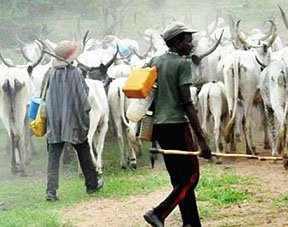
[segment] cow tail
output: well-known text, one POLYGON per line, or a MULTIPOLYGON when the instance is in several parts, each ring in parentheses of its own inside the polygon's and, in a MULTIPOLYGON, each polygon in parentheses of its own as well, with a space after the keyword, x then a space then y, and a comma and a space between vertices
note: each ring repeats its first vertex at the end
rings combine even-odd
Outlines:
POLYGON ((122 121, 126 127, 129 127, 129 125, 128 121, 126 117, 125 106, 125 96, 122 90, 122 88, 118 87, 118 95, 120 99, 120 108, 122 121))
POLYGON ((211 88, 211 84, 209 84, 208 92, 204 92, 203 99, 202 98, 203 104, 202 102, 203 108, 203 122, 202 127, 205 133, 207 133, 207 120, 209 108, 208 106, 210 89, 211 88))
POLYGON ((227 143, 230 142, 230 135, 233 129, 234 129, 236 116, 238 103, 237 98, 238 100, 239 86, 239 80, 241 68, 240 67, 240 62, 239 58, 238 58, 234 60, 234 62, 232 72, 234 80, 234 103, 232 115, 227 124, 224 131, 224 136, 225 140, 227 143))

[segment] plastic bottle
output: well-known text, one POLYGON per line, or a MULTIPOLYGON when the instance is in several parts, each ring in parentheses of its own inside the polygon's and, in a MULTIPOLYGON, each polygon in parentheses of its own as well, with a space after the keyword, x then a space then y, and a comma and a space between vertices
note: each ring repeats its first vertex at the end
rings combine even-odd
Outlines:
POLYGON ((143 118, 151 105, 154 99, 157 89, 157 83, 154 83, 152 88, 147 97, 142 99, 132 99, 128 107, 126 115, 129 120, 132 121, 136 123, 143 118))

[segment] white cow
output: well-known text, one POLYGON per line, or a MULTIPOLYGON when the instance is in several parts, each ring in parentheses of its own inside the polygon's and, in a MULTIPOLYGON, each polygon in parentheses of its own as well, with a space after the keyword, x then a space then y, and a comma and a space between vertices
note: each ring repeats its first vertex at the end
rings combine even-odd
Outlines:
POLYGON ((280 60, 273 60, 263 71, 261 74, 260 83, 260 89, 264 102, 265 109, 265 113, 268 119, 269 129, 271 136, 271 143, 272 155, 274 156, 283 154, 283 152, 286 147, 286 128, 288 105, 288 92, 287 88, 288 84, 287 81, 288 77, 288 73, 287 69, 288 65, 286 61, 280 60))
POLYGON ((20 172, 21 176, 27 176, 26 171, 27 153, 27 149, 25 145, 25 136, 27 132, 24 128, 28 126, 25 125, 27 113, 27 108, 30 101, 30 97, 33 91, 33 85, 31 80, 25 68, 16 68, 6 68, 5 70, 1 70, 0 74, 0 98, 1 102, 0 109, 0 116, 5 128, 7 131, 11 140, 12 150, 11 170, 12 174, 17 174, 15 173, 20 172))
POLYGON ((128 107, 129 103, 129 99, 125 95, 122 90, 123 87, 128 77, 120 77, 112 81, 109 87, 108 96, 108 100, 110 108, 111 117, 116 129, 116 130, 121 157, 120 162, 121 167, 125 168, 129 167, 136 168, 137 164, 137 159, 136 154, 141 152, 141 142, 136 136, 137 131, 138 127, 137 123, 132 122, 128 122, 128 120, 126 117, 126 111, 128 107))
POLYGON ((254 46, 246 41, 239 29, 239 25, 240 21, 238 21, 236 25, 236 33, 239 40, 243 45, 246 50, 237 50, 233 52, 228 56, 225 59, 223 70, 224 83, 226 87, 226 93, 228 102, 228 106, 230 118, 225 130, 225 140, 228 142, 232 140, 231 136, 237 115, 238 103, 239 98, 242 102, 244 114, 243 117, 243 129, 246 145, 246 153, 251 154, 251 153, 255 154, 251 129, 252 118, 251 117, 252 113, 253 101, 258 88, 258 84, 260 75, 260 67, 257 62, 256 58, 267 64, 271 57, 271 47, 277 35, 276 32, 276 25, 272 22, 273 27, 272 28, 271 38, 265 42, 260 42, 260 45, 254 46))
POLYGON ((28 138, 28 122, 27 113, 31 95, 34 89, 34 87, 30 77, 33 70, 40 62, 44 54, 43 48, 40 56, 35 63, 27 65, 14 65, 4 59, 0 53, 1 60, 8 68, 1 67, 0 78, 0 98, 1 102, 0 109, 0 116, 11 140, 12 155, 11 166, 12 175, 20 172, 21 176, 27 176, 26 169, 26 165, 28 162, 28 152, 30 143, 27 143, 26 138, 28 138))
POLYGON ((198 103, 199 117, 202 118, 202 128, 204 132, 208 135, 213 134, 214 141, 217 153, 221 152, 220 144, 222 143, 223 139, 223 127, 220 127, 227 123, 228 117, 228 107, 225 87, 222 81, 216 83, 212 82, 204 84, 201 89, 198 95, 198 103), (214 125, 213 123, 214 129, 212 134, 207 128, 207 121, 211 120, 213 118, 214 125))
POLYGON ((93 161, 96 165, 96 169, 100 175, 102 173, 102 166, 103 168, 102 159, 102 153, 103 151, 105 138, 108 130, 109 112, 109 107, 106 93, 104 87, 103 83, 101 81, 89 79, 84 79, 89 88, 89 94, 88 99, 90 103, 91 107, 89 114, 90 122, 90 126, 88 134, 88 140, 93 161))
POLYGON ((226 87, 226 94, 227 96, 230 119, 225 130, 225 138, 226 142, 233 141, 233 137, 231 141, 230 135, 233 129, 235 124, 238 106, 238 97, 242 102, 244 110, 244 116, 245 122, 243 132, 245 137, 246 145, 246 152, 254 154, 252 137, 251 136, 251 116, 252 112, 253 100, 257 91, 258 81, 260 74, 260 67, 257 62, 255 58, 255 54, 253 50, 246 51, 240 50, 236 50, 227 57, 224 67, 223 71, 224 83, 226 87))

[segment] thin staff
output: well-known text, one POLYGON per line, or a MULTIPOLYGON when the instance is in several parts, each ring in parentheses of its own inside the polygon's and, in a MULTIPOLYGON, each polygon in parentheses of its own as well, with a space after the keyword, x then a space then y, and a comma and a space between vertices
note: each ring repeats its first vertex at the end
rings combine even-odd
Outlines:
MULTIPOLYGON (((212 152, 211 155, 218 158, 240 158, 253 159, 257 159, 263 161, 268 160, 279 161, 284 159, 281 157, 264 156, 260 156, 243 154, 234 154, 216 153, 212 152)), ((194 155, 198 156, 200 155, 200 151, 189 151, 175 150, 171 150, 154 148, 150 148, 149 151, 150 153, 155 154, 159 153, 160 154, 165 154, 184 155, 194 155)))

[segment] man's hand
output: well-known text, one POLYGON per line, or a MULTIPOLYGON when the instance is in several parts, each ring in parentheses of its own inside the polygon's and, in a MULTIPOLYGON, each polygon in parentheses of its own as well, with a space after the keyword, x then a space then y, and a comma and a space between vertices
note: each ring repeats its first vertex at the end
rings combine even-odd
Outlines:
POLYGON ((211 150, 207 142, 205 141, 207 140, 200 140, 202 141, 198 141, 198 142, 200 149, 200 153, 199 157, 201 157, 205 159, 211 159, 212 155, 211 157, 211 150))

